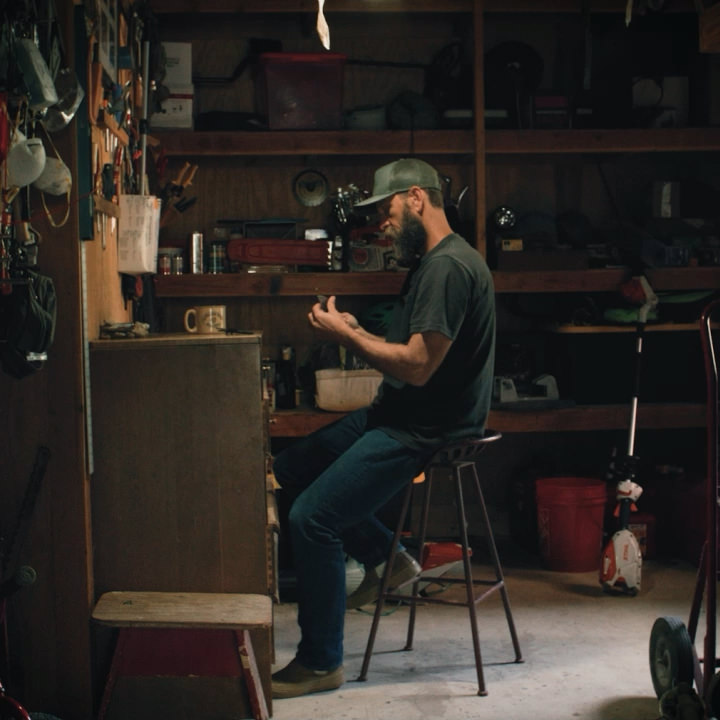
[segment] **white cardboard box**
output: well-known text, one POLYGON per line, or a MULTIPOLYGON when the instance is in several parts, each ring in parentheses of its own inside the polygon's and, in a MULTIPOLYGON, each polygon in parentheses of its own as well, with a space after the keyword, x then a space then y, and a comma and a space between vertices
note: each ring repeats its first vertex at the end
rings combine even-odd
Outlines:
POLYGON ((315 372, 316 386, 316 405, 321 409, 338 412, 346 412, 367 406, 373 401, 383 377, 381 373, 372 369, 347 371, 338 369, 324 369, 315 372))
POLYGON ((193 111, 194 89, 192 85, 169 87, 170 95, 166 100, 161 103, 162 112, 152 114, 150 118, 150 124, 152 128, 176 128, 193 129, 193 111))
POLYGON ((172 42, 163 42, 162 45, 166 56, 165 75, 162 81, 163 85, 170 87, 187 86, 192 84, 192 47, 191 43, 172 42))

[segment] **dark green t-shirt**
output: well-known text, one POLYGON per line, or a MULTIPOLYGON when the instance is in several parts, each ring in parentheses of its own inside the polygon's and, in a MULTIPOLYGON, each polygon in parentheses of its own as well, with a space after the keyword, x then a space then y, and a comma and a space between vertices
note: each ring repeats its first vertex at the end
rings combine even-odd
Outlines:
POLYGON ((413 386, 386 375, 371 407, 370 418, 372 423, 408 446, 420 449, 430 449, 448 441, 465 436, 482 434, 490 407, 494 365, 495 337, 495 300, 492 276, 482 256, 457 234, 451 234, 424 256, 408 278, 405 291, 400 297, 392 317, 386 337, 387 342, 406 343, 412 334, 430 331, 440 332, 453 341, 446 356, 438 369, 424 386, 413 386))

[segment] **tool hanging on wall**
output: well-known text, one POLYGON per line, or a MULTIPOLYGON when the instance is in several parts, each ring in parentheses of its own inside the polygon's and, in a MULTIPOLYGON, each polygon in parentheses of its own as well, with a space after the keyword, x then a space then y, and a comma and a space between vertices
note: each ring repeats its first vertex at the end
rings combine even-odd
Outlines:
POLYGON ((146 175, 147 157, 148 106, 150 86, 150 45, 149 41, 144 41, 143 46, 142 69, 143 85, 142 108, 142 113, 140 118, 139 127, 141 143, 141 151, 140 158, 141 162, 140 171, 140 195, 147 195, 147 179, 146 175))
POLYGON ((169 181, 164 187, 160 195, 162 206, 162 213, 160 223, 160 227, 164 227, 171 223, 179 214, 184 212, 197 202, 197 197, 184 197, 185 189, 191 185, 194 179, 198 169, 198 165, 192 165, 186 161, 173 180, 169 181))

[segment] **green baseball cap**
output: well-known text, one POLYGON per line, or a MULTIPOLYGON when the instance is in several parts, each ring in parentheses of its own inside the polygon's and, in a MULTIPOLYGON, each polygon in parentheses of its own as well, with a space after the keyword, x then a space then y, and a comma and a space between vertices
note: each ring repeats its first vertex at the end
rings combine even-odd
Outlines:
POLYGON ((430 164, 415 158, 403 158, 383 166, 376 170, 374 177, 373 191, 371 197, 355 204, 355 207, 374 204, 396 193, 406 191, 413 186, 441 190, 441 183, 437 172, 430 164))

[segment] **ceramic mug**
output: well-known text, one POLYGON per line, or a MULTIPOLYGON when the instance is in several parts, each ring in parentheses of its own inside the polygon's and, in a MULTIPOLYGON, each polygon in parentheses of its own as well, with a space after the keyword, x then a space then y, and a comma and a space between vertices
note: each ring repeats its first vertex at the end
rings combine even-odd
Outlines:
POLYGON ((210 305, 206 306, 198 306, 190 308, 185 312, 184 319, 184 326, 186 331, 190 333, 206 334, 219 333, 224 333, 226 326, 225 318, 226 316, 226 306, 222 305, 210 305))

